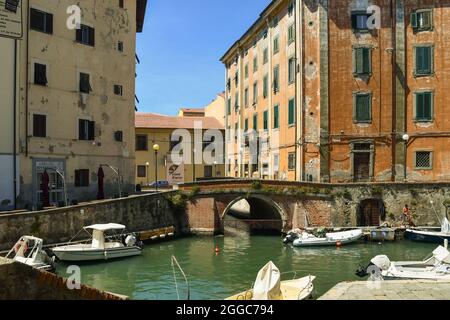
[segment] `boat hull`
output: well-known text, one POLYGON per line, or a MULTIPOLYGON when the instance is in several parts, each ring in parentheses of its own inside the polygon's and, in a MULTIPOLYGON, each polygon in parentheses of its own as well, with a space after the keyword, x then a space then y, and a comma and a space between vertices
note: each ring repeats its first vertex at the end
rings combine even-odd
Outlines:
POLYGON ((106 249, 88 249, 72 250, 68 250, 64 248, 55 248, 52 250, 56 257, 61 261, 86 261, 109 260, 140 255, 142 253, 142 249, 136 246, 131 247, 110 248, 106 249))
POLYGON ((362 231, 359 230, 359 232, 355 232, 355 234, 348 237, 342 238, 341 237, 335 238, 312 238, 300 239, 302 238, 297 239, 293 242, 293 246, 296 247, 320 246, 335 246, 339 243, 343 245, 343 244, 347 244, 352 243, 358 240, 363 236, 362 231))
POLYGON ((450 241, 450 234, 444 234, 440 232, 411 230, 409 229, 407 230, 406 230, 404 235, 406 239, 417 242, 424 242, 429 243, 442 244, 444 241, 446 239, 450 241))

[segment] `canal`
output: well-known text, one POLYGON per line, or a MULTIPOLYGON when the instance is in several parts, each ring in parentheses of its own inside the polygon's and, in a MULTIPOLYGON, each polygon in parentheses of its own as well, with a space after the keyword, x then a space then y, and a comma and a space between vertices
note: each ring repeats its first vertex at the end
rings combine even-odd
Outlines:
MULTIPOLYGON (((82 283, 107 291, 126 295, 133 299, 150 300, 176 300, 177 296, 170 256, 175 255, 189 280, 191 299, 197 300, 222 299, 251 287, 260 268, 271 260, 277 265, 282 273, 295 271, 298 277, 311 274, 316 276, 314 298, 318 298, 339 282, 360 279, 354 274, 358 264, 366 265, 373 256, 380 254, 387 254, 391 260, 422 260, 434 250, 437 245, 400 241, 382 244, 374 243, 359 243, 337 248, 333 247, 313 248, 295 248, 283 245, 280 237, 254 236, 250 237, 197 237, 181 238, 168 242, 146 245, 142 256, 116 261, 81 265, 82 283), (213 252, 217 244, 220 249, 220 253, 213 252)), ((177 270, 177 281, 181 298, 186 298, 186 286, 177 270)), ((68 264, 58 263, 58 274, 64 276, 68 264)), ((292 275, 286 275, 282 280, 292 278, 292 275)))

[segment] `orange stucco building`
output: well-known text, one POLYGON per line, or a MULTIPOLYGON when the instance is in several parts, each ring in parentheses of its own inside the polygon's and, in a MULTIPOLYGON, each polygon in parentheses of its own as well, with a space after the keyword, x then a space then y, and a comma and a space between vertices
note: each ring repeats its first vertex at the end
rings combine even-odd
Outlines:
POLYGON ((450 1, 414 0, 363 0, 359 1, 343 0, 274 0, 261 14, 259 18, 250 28, 221 58, 226 67, 226 126, 230 133, 226 151, 229 162, 226 173, 231 176, 306 181, 338 182, 367 181, 437 181, 448 180, 450 165, 450 114, 446 107, 448 97, 445 92, 450 76, 450 58, 445 47, 450 40, 450 1), (257 148, 258 160, 250 160, 248 142, 254 136, 234 138, 236 128, 246 132, 252 129, 258 129, 260 139, 268 138, 267 148, 257 148))

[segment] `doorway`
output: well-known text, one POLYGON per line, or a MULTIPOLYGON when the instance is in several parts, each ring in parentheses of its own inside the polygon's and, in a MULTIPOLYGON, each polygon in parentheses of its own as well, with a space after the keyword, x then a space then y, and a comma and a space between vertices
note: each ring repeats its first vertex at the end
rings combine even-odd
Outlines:
POLYGON ((372 143, 352 143, 352 174, 354 182, 367 182, 371 181, 373 176, 374 156, 374 148, 372 143))
POLYGON ((384 202, 380 199, 366 199, 361 202, 359 206, 358 219, 358 226, 380 226, 381 222, 385 220, 385 209, 384 202))

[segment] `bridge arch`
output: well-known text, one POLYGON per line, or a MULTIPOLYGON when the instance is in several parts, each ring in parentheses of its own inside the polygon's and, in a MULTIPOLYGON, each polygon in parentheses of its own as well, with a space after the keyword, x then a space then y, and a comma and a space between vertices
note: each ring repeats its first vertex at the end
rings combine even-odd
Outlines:
POLYGON ((288 217, 284 209, 274 200, 267 196, 259 194, 254 194, 250 195, 245 195, 237 196, 232 200, 228 204, 220 215, 221 224, 223 233, 227 233, 244 232, 252 234, 279 234, 286 229, 288 217))

